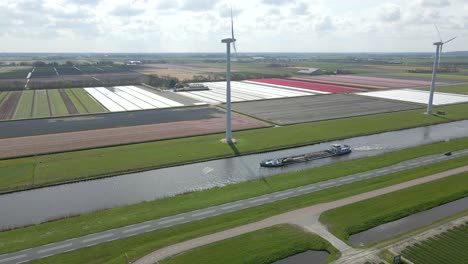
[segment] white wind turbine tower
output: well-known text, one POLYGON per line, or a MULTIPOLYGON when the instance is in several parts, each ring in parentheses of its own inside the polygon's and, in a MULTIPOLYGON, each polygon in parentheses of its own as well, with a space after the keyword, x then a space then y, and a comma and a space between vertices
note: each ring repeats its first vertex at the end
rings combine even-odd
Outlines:
POLYGON ((231 42, 233 45, 234 49, 237 55, 237 52, 235 44, 236 40, 234 34, 233 16, 231 7, 231 38, 222 39, 221 43, 226 43, 227 50, 227 54, 226 56, 227 60, 226 83, 227 81, 226 98, 226 137, 223 141, 228 144, 235 143, 231 136, 231 48, 231 42))
POLYGON ((440 32, 436 24, 435 26, 439 36, 440 40, 439 42, 435 42, 434 44, 436 47, 436 52, 434 64, 433 69, 431 87, 428 105, 427 108, 427 114, 432 114, 433 100, 435 89, 435 85, 437 73, 440 61, 440 58, 442 53, 443 45, 454 40, 456 37, 453 38, 447 41, 443 42, 440 32))

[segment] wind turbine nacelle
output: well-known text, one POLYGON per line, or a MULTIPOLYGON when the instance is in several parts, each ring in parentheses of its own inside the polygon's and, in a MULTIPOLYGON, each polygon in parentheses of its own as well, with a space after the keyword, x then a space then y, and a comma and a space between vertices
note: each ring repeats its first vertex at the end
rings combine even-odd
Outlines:
POLYGON ((231 43, 236 42, 236 39, 232 38, 225 38, 227 39, 222 39, 222 41, 220 42, 225 43, 231 43))

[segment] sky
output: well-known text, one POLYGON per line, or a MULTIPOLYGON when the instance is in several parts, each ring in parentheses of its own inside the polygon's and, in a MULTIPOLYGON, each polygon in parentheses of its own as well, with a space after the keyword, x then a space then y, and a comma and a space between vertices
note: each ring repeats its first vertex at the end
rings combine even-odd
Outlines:
POLYGON ((230 36, 230 8, 233 8, 236 45, 239 52, 431 52, 435 50, 433 42, 440 40, 433 23, 438 24, 443 40, 458 36, 456 40, 443 47, 445 51, 468 50, 468 0, 306 0, 146 0, 0 0, 0 52, 206 52, 223 52, 226 48, 219 40, 230 36))

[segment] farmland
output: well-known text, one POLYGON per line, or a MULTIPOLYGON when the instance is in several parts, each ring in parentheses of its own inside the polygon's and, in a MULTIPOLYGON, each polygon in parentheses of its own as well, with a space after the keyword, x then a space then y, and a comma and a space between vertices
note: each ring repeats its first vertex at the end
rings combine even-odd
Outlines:
POLYGON ((416 264, 437 264, 441 263, 464 264, 468 259, 468 251, 466 250, 468 247, 468 223, 463 224, 463 225, 456 227, 436 236, 412 245, 403 250, 402 255, 411 261, 416 264))
MULTIPOLYGON (((295 186, 300 186, 309 182, 316 182, 341 175, 348 175, 349 169, 341 164, 334 164, 326 168, 309 170, 305 173, 301 172, 281 175, 266 179, 253 181, 197 192, 167 198, 78 216, 5 232, 0 236, 0 243, 4 242, 5 248, 0 248, 0 252, 9 252, 113 228, 133 223, 138 223, 153 219, 223 203, 260 195, 295 186), (311 175, 321 175, 319 180, 311 175), (17 237, 24 238, 18 241, 17 237)), ((425 176, 434 172, 447 170, 450 166, 455 167, 466 165, 466 159, 455 165, 450 161, 412 170, 412 173, 402 172, 392 175, 384 176, 380 179, 373 179, 318 192, 281 201, 199 221, 114 241, 68 253, 55 256, 46 259, 47 263, 80 263, 99 260, 99 263, 122 263, 123 251, 129 252, 129 258, 133 259, 159 248, 192 238, 263 219, 267 217, 310 205, 334 200, 425 176)), ((371 165, 378 167, 382 166, 380 157, 365 158, 360 165, 356 164, 355 169, 364 171, 369 168, 369 161, 380 163, 371 165)), ((435 151, 441 151, 439 146, 452 143, 440 143, 435 145, 420 147, 409 151, 417 155, 422 152, 427 153, 428 147, 435 151)), ((408 158, 408 150, 390 154, 394 158, 408 158)), ((44 263, 37 260, 35 263, 44 263)), ((386 154, 387 158, 393 159, 386 154)))
POLYGON ((327 260, 330 261, 336 258, 339 253, 331 244, 319 236, 314 234, 307 233, 298 227, 284 224, 270 227, 221 241, 188 251, 176 256, 170 257, 160 262, 161 264, 198 263, 214 264, 221 263, 231 264, 240 263, 260 263, 268 264, 308 250, 325 251, 331 253, 327 260))
POLYGON ((328 211, 322 214, 320 218, 321 222, 327 225, 328 229, 338 237, 344 240, 348 239, 349 235, 354 234, 385 223, 419 212, 423 211, 448 202, 464 197, 468 195, 468 191, 465 186, 468 184, 468 173, 463 173, 448 178, 429 183, 366 200, 352 204, 328 211))
MULTIPOLYGON (((447 93, 462 94, 468 95, 468 84, 458 84, 456 85, 437 85, 436 87, 436 91, 439 92, 447 93)), ((430 91, 430 87, 424 87, 422 88, 417 88, 420 90, 430 91)))
POLYGON ((65 116, 79 114, 86 114, 107 112, 106 109, 95 101, 81 89, 57 89, 55 90, 14 91, 0 93, 0 120, 28 119, 33 118, 40 118, 58 116, 65 116))

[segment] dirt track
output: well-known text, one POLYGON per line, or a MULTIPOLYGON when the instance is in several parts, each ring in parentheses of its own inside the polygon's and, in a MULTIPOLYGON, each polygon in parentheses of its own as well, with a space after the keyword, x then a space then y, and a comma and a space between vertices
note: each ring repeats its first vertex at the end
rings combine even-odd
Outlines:
MULTIPOLYGON (((0 139, 0 158, 14 157, 45 153, 58 152, 115 145, 141 142, 165 139, 223 132, 225 128, 225 117, 214 117, 214 118, 198 120, 135 126, 74 132, 34 136, 0 139)), ((232 126, 234 130, 238 130, 263 127, 269 126, 269 124, 247 117, 236 114, 234 114, 232 120, 232 126)))

